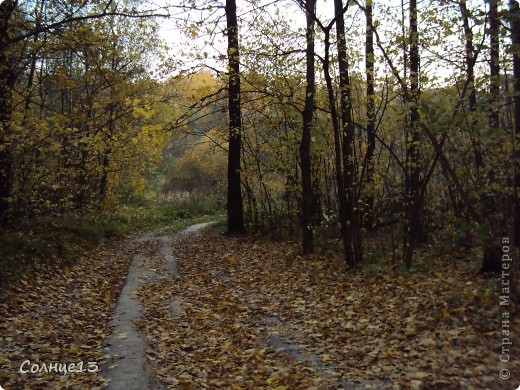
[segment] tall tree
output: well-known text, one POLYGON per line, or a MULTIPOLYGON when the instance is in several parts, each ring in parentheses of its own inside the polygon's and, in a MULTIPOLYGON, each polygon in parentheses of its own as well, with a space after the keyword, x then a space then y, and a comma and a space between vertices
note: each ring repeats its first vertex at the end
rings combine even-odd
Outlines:
POLYGON ((243 216, 243 204, 241 190, 241 138, 242 134, 240 70, 239 39, 236 2, 235 0, 226 0, 226 5, 225 7, 227 26, 226 32, 228 40, 228 62, 229 74, 228 97, 229 131, 228 170, 227 203, 227 209, 228 233, 241 233, 245 231, 243 216))
MULTIPOLYGON (((367 0, 365 13, 366 19, 366 24, 365 61, 366 83, 366 117, 367 123, 366 127, 367 137, 367 148, 365 160, 366 174, 367 183, 371 184, 373 179, 374 155, 376 144, 375 111, 374 66, 375 62, 374 51, 374 37, 372 15, 373 5, 373 0, 367 0)), ((370 229, 374 224, 374 202, 373 189, 369 188, 370 192, 365 201, 365 208, 366 224, 370 229)))
MULTIPOLYGON (((489 128, 493 132, 500 128, 500 123, 500 29, 499 0, 488 0, 489 5, 488 22, 489 48, 489 97, 488 102, 489 106, 488 119, 489 128)), ((496 241, 498 233, 495 218, 498 208, 498 203, 497 194, 489 188, 485 189, 491 191, 482 195, 482 204, 486 210, 490 213, 489 224, 489 237, 485 240, 483 260, 480 273, 495 273, 500 272, 501 266, 500 256, 501 257, 500 249, 496 241)), ((483 174, 486 180, 493 180, 493 168, 488 168, 483 174)), ((482 166, 486 165, 483 161, 482 166)))
POLYGON ((409 99, 410 111, 410 119, 406 141, 407 145, 406 152, 405 194, 406 201, 405 224, 405 236, 404 261, 407 267, 410 268, 414 249, 418 242, 422 240, 424 236, 422 221, 422 216, 421 181, 420 177, 421 169, 420 159, 419 104, 419 67, 420 63, 419 50, 419 46, 417 0, 410 0, 409 8, 409 47, 410 95, 409 99))
POLYGON ((6 0, 0 4, 0 231, 8 222, 8 213, 11 194, 12 180, 12 165, 9 141, 9 131, 12 107, 11 105, 12 95, 12 89, 16 81, 15 62, 12 58, 13 54, 9 46, 11 31, 10 21, 18 5, 18 1, 14 0, 6 0))
MULTIPOLYGON (((520 7, 518 1, 514 0, 510 0, 511 24, 511 34, 513 49, 513 64, 514 86, 514 134, 517 140, 519 139, 520 135, 520 7)), ((514 212, 514 241, 516 246, 520 249, 520 198, 519 194, 520 188, 520 151, 517 145, 517 149, 514 153, 515 172, 514 185, 515 189, 514 212)))
POLYGON ((490 56, 490 80, 489 85, 490 97, 489 126, 493 129, 497 129, 500 125, 500 114, 499 110, 500 92, 500 82, 499 78, 500 74, 500 23, 498 5, 498 0, 489 0, 489 22, 490 56))
POLYGON ((315 106, 315 20, 316 0, 305 0, 306 24, 306 85, 305 106, 303 112, 303 125, 300 146, 300 159, 302 179, 302 197, 301 212, 303 253, 308 254, 314 252, 314 238, 313 227, 314 205, 314 197, 312 181, 311 152, 311 134, 314 116, 315 106))
POLYGON ((475 72, 476 54, 473 39, 473 32, 469 22, 470 12, 467 7, 466 0, 460 0, 459 7, 461 13, 463 24, 465 47, 465 60, 467 83, 467 87, 469 91, 468 101, 470 114, 469 115, 469 125, 474 151, 474 158, 477 171, 481 170, 483 166, 483 159, 480 141, 480 135, 478 131, 475 127, 475 113, 477 109, 477 95, 475 85, 475 72))
POLYGON ((331 44, 330 34, 331 28, 335 25, 331 23, 327 26, 322 27, 324 34, 324 44, 325 54, 323 58, 323 70, 326 84, 331 120, 333 128, 334 148, 334 159, 338 204, 338 213, 345 255, 352 252, 350 242, 347 238, 346 232, 348 228, 345 212, 346 206, 346 200, 343 171, 342 150, 342 130, 340 124, 331 72, 330 48, 331 44))
POLYGON ((335 0, 334 4, 336 24, 339 78, 340 100, 340 109, 342 133, 343 181, 345 188, 345 194, 346 198, 345 207, 346 228, 343 233, 345 242, 345 255, 346 261, 349 266, 353 266, 362 259, 362 248, 359 221, 356 210, 355 167, 354 144, 355 130, 352 112, 351 86, 350 81, 346 42, 344 12, 343 4, 342 0, 335 0))

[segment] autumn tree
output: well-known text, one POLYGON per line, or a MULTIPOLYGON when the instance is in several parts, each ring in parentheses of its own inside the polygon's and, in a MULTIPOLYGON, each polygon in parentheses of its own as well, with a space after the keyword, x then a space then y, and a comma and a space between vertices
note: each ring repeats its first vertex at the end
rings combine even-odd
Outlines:
MULTIPOLYGON (((366 36, 365 43, 365 62, 366 84, 366 117, 367 149, 364 164, 364 168, 366 171, 366 181, 369 186, 373 183, 373 177, 375 160, 376 138, 376 122, 375 99, 375 88, 374 84, 375 66, 374 38, 373 27, 373 4, 372 0, 367 0, 365 12, 366 21, 365 32, 366 36)), ((374 200, 373 189, 369 188, 364 207, 365 226, 371 229, 374 225, 374 200)))
POLYGON ((313 124, 315 104, 315 21, 316 0, 307 0, 305 3, 306 25, 306 51, 305 55, 306 61, 306 79, 305 106, 303 112, 303 125, 300 146, 300 158, 302 181, 302 232, 303 236, 302 243, 304 255, 314 252, 313 222, 314 210, 314 196, 312 184, 311 149, 311 133, 313 124))
MULTIPOLYGON (((425 9, 416 3, 387 4, 375 2, 335 3, 335 16, 320 16, 320 4, 297 1, 306 14, 305 25, 299 26, 281 9, 284 5, 295 7, 294 3, 247 3, 239 22, 249 33, 241 38, 240 55, 241 156, 239 169, 244 197, 245 223, 263 232, 280 233, 282 225, 292 232, 298 221, 304 233, 304 252, 310 252, 311 232, 313 245, 326 237, 323 233, 340 236, 345 242, 344 251, 350 265, 360 262, 363 252, 363 227, 393 231, 395 225, 403 229, 404 240, 393 249, 401 252, 404 263, 410 268, 417 249, 425 242, 445 239, 449 230, 457 233, 448 240, 464 242, 465 249, 475 241, 481 244, 490 227, 497 224, 485 211, 484 198, 502 199, 507 190, 499 190, 508 172, 497 149, 506 136, 493 131, 488 120, 489 108, 497 107, 505 130, 509 122, 502 95, 493 107, 489 94, 490 69, 484 66, 491 46, 490 16, 475 4, 461 1, 439 2, 425 9), (322 78, 313 63, 321 60, 322 78), (487 175, 492 168, 497 175, 487 175)), ((238 52, 221 53, 215 44, 215 53, 195 53, 195 57, 230 85, 234 71, 230 61, 238 52), (223 71, 211 64, 211 59, 222 61, 223 71)), ((189 32, 215 34, 218 29, 208 28, 201 22, 186 25, 189 32)), ((503 76, 496 78, 500 90, 507 91, 508 62, 503 56, 499 62, 504 64, 503 76)), ((206 104, 228 97, 220 90, 201 100, 206 104)), ((211 8, 212 22, 218 23, 220 9, 211 8)))
MULTIPOLYGON (((114 189, 115 178, 131 165, 128 158, 137 151, 127 144, 132 138, 136 139, 152 129, 158 136, 142 146, 165 141, 156 125, 150 125, 150 109, 143 104, 146 88, 153 84, 145 77, 147 56, 157 47, 152 23, 142 22, 148 15, 138 14, 131 2, 119 3, 120 8, 86 3, 81 6, 68 3, 66 7, 59 3, 36 2, 33 15, 25 11, 26 3, 14 8, 7 20, 9 34, 4 36, 5 43, 0 53, 11 58, 11 71, 16 70, 5 89, 3 129, 9 129, 9 141, 1 149, 9 158, 4 161, 11 180, 1 181, 5 195, 3 207, 10 209, 9 215, 18 219, 44 213, 65 213, 74 209, 79 213, 102 204, 108 192, 114 189), (150 40, 139 45, 129 43, 145 30, 150 40)), ((127 184, 132 184, 127 170, 127 184)))
MULTIPOLYGON (((520 47, 520 7, 518 2, 514 0, 511 0, 509 5, 511 14, 511 30, 513 61, 514 89, 514 133, 517 138, 520 136, 520 55, 519 51, 520 47)), ((514 153, 515 169, 516 171, 514 181, 515 190, 514 211, 514 223, 515 245, 520 248, 520 198, 518 193, 520 186, 520 153, 518 149, 514 153)))
POLYGON ((408 268, 411 266, 414 246, 419 242, 424 239, 424 235, 421 211, 422 213, 421 180, 420 144, 421 140, 419 125, 419 101, 420 97, 419 86, 419 67, 420 63, 419 52, 419 41, 417 13, 417 4, 416 0, 411 0, 409 7, 409 23, 410 27, 409 48, 409 68, 410 79, 409 96, 410 112, 410 118, 408 132, 406 138, 407 149, 406 154, 405 192, 406 206, 405 239, 404 260, 408 268))
POLYGON ((359 211, 357 207, 357 196, 355 184, 356 179, 354 147, 355 128, 352 115, 352 98, 348 59, 347 61, 345 26, 343 4, 341 0, 336 0, 334 3, 336 26, 340 96, 340 112, 342 133, 342 154, 343 176, 343 184, 345 187, 345 220, 346 220, 344 232, 345 252, 345 257, 348 265, 352 266, 361 261, 362 257, 359 211))
MULTIPOLYGON (((510 0, 509 5, 511 16, 511 34, 513 61, 514 91, 514 136, 518 139, 520 132, 520 55, 519 51, 520 45, 520 7, 518 2, 514 0, 510 0)), ((513 152, 513 160, 515 164, 515 170, 513 196, 513 221, 514 243, 517 248, 517 255, 520 251, 520 198, 519 194, 520 184, 520 152, 517 147, 513 152)), ((518 265, 513 269, 513 277, 514 275, 512 290, 516 297, 516 301, 520 302, 520 292, 518 286, 518 265)))
POLYGON ((228 64, 229 68, 228 97, 229 127, 228 173, 228 189, 227 202, 228 224, 228 233, 241 233, 245 231, 243 219, 243 207, 241 189, 240 171, 242 126, 241 109, 240 72, 239 31, 236 4, 235 0, 226 0, 226 19, 227 23, 226 32, 228 40, 228 64))

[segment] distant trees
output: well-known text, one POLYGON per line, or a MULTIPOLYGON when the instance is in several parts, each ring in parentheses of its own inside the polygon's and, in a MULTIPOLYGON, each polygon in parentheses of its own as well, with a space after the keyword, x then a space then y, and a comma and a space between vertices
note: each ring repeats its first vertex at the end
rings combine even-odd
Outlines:
MULTIPOLYGON (((347 265, 354 266, 365 259, 366 238, 376 230, 391 232, 394 260, 399 253, 404 265, 410 268, 424 241, 466 249, 479 244, 488 256, 494 251, 497 238, 515 229, 518 235, 518 80, 518 8, 513 0, 507 9, 497 0, 435 2, 427 9, 414 1, 394 5, 374 1, 334 2, 334 9, 326 10, 316 0, 238 3, 187 2, 174 6, 188 36, 204 41, 205 51, 193 53, 191 61, 199 61, 206 74, 190 68, 165 82, 149 79, 146 59, 156 44, 156 26, 133 11, 138 5, 129 1, 124 8, 87 2, 82 6, 57 2, 31 2, 31 12, 15 1, 4 1, 0 7, 0 180, 0 221, 51 211, 57 213, 76 212, 102 206, 143 186, 143 160, 155 165, 171 135, 188 134, 194 139, 216 140, 227 154, 227 172, 211 173, 227 179, 228 232, 242 232, 247 228, 277 235, 300 233, 303 253, 311 253, 315 246, 341 239, 347 265), (187 87, 187 81, 202 84, 208 81, 204 87, 187 87), (168 94, 177 87, 184 92, 168 94)), ((186 156, 182 162, 203 169, 186 156)))
MULTIPOLYGON (((412 267, 414 249, 426 240, 436 240, 444 229, 455 229, 459 240, 476 240, 482 243, 500 233, 489 231, 495 229, 497 218, 485 215, 482 201, 504 196, 511 188, 504 179, 513 172, 496 148, 498 139, 509 145, 507 125, 512 122, 506 114, 509 106, 504 105, 504 93, 511 93, 508 79, 512 66, 511 59, 493 54, 510 39, 492 32, 494 20, 501 17, 491 6, 488 13, 478 8, 470 9, 465 1, 439 4, 437 14, 421 9, 413 1, 405 9, 387 7, 390 11, 403 16, 400 23, 389 29, 385 24, 382 4, 369 2, 357 5, 365 14, 365 51, 363 57, 357 56, 355 49, 342 39, 341 20, 343 15, 353 26, 356 22, 346 4, 337 1, 334 19, 325 24, 315 11, 306 25, 317 24, 316 36, 322 34, 324 44, 314 54, 323 63, 324 79, 316 84, 315 111, 309 135, 309 117, 302 117, 302 141, 299 156, 301 172, 293 169, 284 182, 286 187, 280 194, 294 193, 294 185, 301 181, 302 189, 298 195, 302 209, 300 219, 304 233, 309 225, 319 235, 333 220, 343 225, 346 257, 353 266, 362 256, 361 233, 361 227, 372 229, 400 223, 404 231, 403 260, 408 267, 412 267), (327 210, 321 221, 310 217, 309 189, 314 191, 316 210, 327 210), (432 72, 431 64, 453 64, 451 79, 432 72), (460 52, 450 51, 444 43, 462 37, 458 42, 460 52), (490 114, 499 125, 495 131, 491 121, 485 127, 481 119, 490 114), (309 149, 313 180, 308 178, 305 156, 309 149), (359 66, 361 57, 365 60, 365 81, 361 82, 359 66), (502 173, 487 177, 489 163, 502 173), (331 34, 339 46, 331 53, 331 34), (489 99, 485 96, 486 80, 490 80, 489 99), (349 63, 355 64, 353 75, 348 78, 349 63), (503 76, 496 72, 497 65, 505 67, 503 76), (496 67, 486 69, 484 60, 496 67), (483 104, 494 99, 498 103, 489 105, 483 104), (324 111, 330 114, 330 121, 323 116, 324 111), (337 74, 331 65, 338 63, 337 74), (341 166, 335 159, 341 156, 341 166), (338 135, 341 139, 338 151, 338 135)), ((309 65, 309 35, 301 34, 300 45, 289 35, 290 46, 274 45, 264 57, 246 48, 246 63, 250 54, 257 61, 269 61, 271 71, 280 77, 253 77, 248 70, 247 81, 261 80, 261 84, 253 84, 256 102, 263 99, 265 106, 254 108, 269 116, 295 108, 310 116, 309 69, 289 72, 276 65, 281 57, 296 67, 297 57, 309 65)), ((247 213, 256 209, 256 193, 250 185, 253 165, 269 164, 262 153, 255 152, 257 164, 245 164, 247 213)), ((276 116, 294 133, 297 119, 290 115, 276 116)), ((243 128, 245 139, 249 140, 250 128, 243 128)), ((264 35, 266 40, 276 41, 276 37, 264 35)), ((250 106, 246 97, 243 107, 248 110, 250 106)), ((287 148, 285 153, 295 153, 295 148, 287 148)), ((497 210, 495 215, 499 217, 506 211, 497 210)), ((511 219, 506 218, 501 221, 507 226, 511 219)), ((266 180, 267 176, 262 174, 259 180, 266 180)), ((285 161, 294 161, 295 154, 285 161)), ((258 73, 264 68, 256 66, 258 73)))

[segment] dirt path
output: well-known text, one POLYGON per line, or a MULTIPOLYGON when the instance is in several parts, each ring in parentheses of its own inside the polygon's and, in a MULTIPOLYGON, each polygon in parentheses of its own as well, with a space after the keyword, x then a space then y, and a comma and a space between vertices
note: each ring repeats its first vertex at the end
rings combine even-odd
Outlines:
MULTIPOLYGON (((133 255, 132 262, 122 291, 111 322, 112 334, 107 338, 103 352, 108 358, 105 364, 101 367, 103 374, 110 382, 109 389, 135 390, 155 389, 159 386, 147 368, 146 343, 135 323, 143 317, 143 307, 137 295, 137 291, 144 286, 159 280, 171 279, 179 274, 178 266, 172 248, 175 241, 184 236, 197 234, 205 227, 212 223, 201 223, 190 227, 178 233, 171 235, 147 235, 134 240, 145 245, 146 249, 144 253, 137 253, 133 255)), ((174 301, 172 305, 173 310, 181 304, 174 301)))
POLYGON ((175 254, 181 276, 152 282, 139 290, 138 295, 147 311, 137 323, 147 342, 147 359, 156 380, 155 389, 207 388, 212 389, 315 389, 483 388, 508 389, 515 380, 508 382, 501 380, 498 373, 507 368, 514 376, 519 370, 517 361, 502 367, 496 357, 495 341, 500 335, 497 324, 481 321, 493 311, 493 300, 486 307, 481 298, 493 294, 485 280, 466 282, 461 292, 459 279, 441 271, 436 276, 388 274, 370 277, 362 272, 348 273, 326 256, 299 257, 290 244, 245 238, 225 238, 213 229, 195 239, 188 235, 175 243, 175 254), (453 301, 457 293, 460 299, 453 301))
POLYGON ((496 295, 496 283, 492 280, 472 277, 471 268, 444 267, 433 269, 429 275, 419 273, 399 274, 391 269, 373 275, 366 271, 346 272, 332 256, 316 255, 303 258, 298 255, 293 244, 246 237, 224 237, 215 229, 200 230, 204 225, 196 225, 178 234, 156 233, 129 239, 114 246, 102 246, 82 255, 72 266, 50 273, 44 273, 12 290, 0 292, 0 386, 6 389, 107 389, 107 379, 111 389, 293 389, 362 389, 437 388, 512 389, 520 382, 520 343, 515 329, 520 329, 520 317, 505 320, 496 295), (500 343, 505 341, 504 330, 511 329, 510 361, 501 362, 498 358, 500 343), (502 373, 511 373, 510 380, 502 379, 502 373))

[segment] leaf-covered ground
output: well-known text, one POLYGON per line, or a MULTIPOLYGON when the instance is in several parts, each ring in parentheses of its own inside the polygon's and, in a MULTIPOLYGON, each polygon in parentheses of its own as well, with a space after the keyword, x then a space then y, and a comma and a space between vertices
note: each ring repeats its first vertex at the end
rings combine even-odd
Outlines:
MULTIPOLYGON (((324 256, 305 258, 295 256, 291 245, 264 241, 253 243, 248 239, 224 238, 213 231, 196 241, 186 238, 174 247, 182 275, 172 280, 159 282, 141 290, 140 295, 146 308, 146 315, 139 325, 145 333, 149 344, 148 357, 161 382, 168 388, 260 388, 295 389, 363 388, 514 389, 520 382, 520 355, 517 347, 511 354, 512 362, 500 364, 502 325, 495 281, 476 278, 457 269, 438 270, 427 276, 419 273, 399 275, 393 272, 367 278, 363 272, 346 273, 339 262, 324 256), (499 378, 499 371, 506 367, 513 375, 507 382, 499 378)), ((508 324, 511 331, 520 329, 517 322, 508 324)))
POLYGON ((114 245, 101 245, 77 259, 74 265, 52 273, 38 275, 29 283, 22 283, 19 287, 6 291, 0 291, 0 384, 6 390, 19 389, 93 389, 106 387, 104 381, 96 367, 99 367, 103 341, 110 331, 108 325, 132 257, 135 253, 143 250, 142 244, 127 242, 114 245), (67 364, 67 371, 84 371, 80 372, 57 373, 54 363, 67 364))
MULTIPOLYGON (((518 319, 509 323, 514 349, 510 352, 511 362, 499 362, 503 329, 496 280, 475 278, 473 274, 456 267, 436 268, 427 274, 417 272, 400 274, 390 270, 378 273, 363 271, 345 272, 341 261, 330 256, 317 255, 307 258, 294 255, 294 245, 241 238, 227 238, 210 228, 203 235, 181 237, 172 244, 180 271, 179 277, 153 281, 139 291, 145 314, 138 325, 147 339, 147 358, 158 388, 259 389, 413 388, 436 389, 515 389, 520 382, 520 354, 517 333, 520 328, 518 319), (499 379, 499 372, 508 369, 512 376, 506 381, 499 379)), ((107 387, 99 372, 68 373, 19 373, 20 367, 25 360, 40 364, 54 362, 69 363, 103 361, 102 344, 109 332, 108 324, 131 259, 137 252, 146 255, 152 268, 161 271, 164 257, 152 254, 155 248, 134 240, 122 250, 114 251, 102 248, 81 257, 73 267, 51 275, 41 276, 11 292, 0 292, 0 385, 7 389, 91 389, 107 387)))

